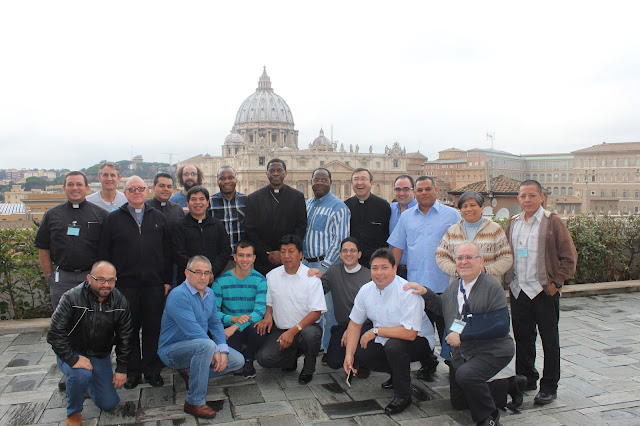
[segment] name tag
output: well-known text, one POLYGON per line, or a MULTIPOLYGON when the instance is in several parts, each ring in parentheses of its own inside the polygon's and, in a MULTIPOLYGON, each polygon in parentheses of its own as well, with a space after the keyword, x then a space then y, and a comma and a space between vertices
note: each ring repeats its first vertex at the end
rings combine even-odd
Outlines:
POLYGON ((455 319, 449 329, 450 329, 451 332, 455 332, 456 333, 461 334, 464 329, 467 323, 459 319, 455 319))
POLYGON ((67 235, 74 236, 79 236, 80 232, 80 228, 79 226, 69 225, 67 233, 67 235))
POLYGON ((518 248, 517 251, 517 257, 520 258, 527 258, 528 256, 528 249, 526 248, 518 248))

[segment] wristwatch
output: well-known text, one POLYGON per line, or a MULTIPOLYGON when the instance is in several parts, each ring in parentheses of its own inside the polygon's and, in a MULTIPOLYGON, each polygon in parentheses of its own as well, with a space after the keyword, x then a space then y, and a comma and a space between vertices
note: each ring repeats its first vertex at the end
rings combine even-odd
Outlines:
POLYGON ((302 331, 303 328, 302 327, 298 322, 296 325, 296 326, 299 331, 302 331))
POLYGON ((374 327, 373 330, 374 335, 377 336, 378 336, 378 327, 374 327))

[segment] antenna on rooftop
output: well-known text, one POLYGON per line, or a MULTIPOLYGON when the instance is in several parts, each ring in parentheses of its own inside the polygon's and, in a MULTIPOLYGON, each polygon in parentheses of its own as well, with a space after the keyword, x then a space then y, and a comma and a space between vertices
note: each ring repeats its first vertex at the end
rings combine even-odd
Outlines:
POLYGON ((487 141, 490 141, 491 148, 492 150, 494 149, 494 145, 495 133, 492 131, 487 131, 486 135, 487 141))
POLYGON ((172 159, 174 155, 181 155, 181 153, 162 153, 160 154, 169 155, 169 165, 172 165, 173 163, 172 159))

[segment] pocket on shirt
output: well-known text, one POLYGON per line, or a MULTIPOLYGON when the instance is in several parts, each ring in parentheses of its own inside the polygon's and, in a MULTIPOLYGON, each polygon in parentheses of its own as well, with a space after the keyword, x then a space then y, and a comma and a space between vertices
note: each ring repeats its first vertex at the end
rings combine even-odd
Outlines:
POLYGON ((100 238, 102 228, 102 224, 98 222, 88 222, 87 225, 87 239, 94 242, 99 240, 100 238))

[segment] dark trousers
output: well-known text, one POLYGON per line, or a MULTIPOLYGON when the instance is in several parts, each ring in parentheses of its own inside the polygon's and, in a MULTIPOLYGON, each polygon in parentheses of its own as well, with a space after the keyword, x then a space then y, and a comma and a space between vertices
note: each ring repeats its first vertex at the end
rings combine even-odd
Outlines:
MULTIPOLYGON (((469 408, 474 422, 480 422, 484 420, 495 411, 496 407, 493 394, 498 392, 496 388, 493 393, 490 385, 487 381, 511 362, 512 356, 497 357, 487 354, 477 355, 465 362, 463 359, 451 360, 450 367, 450 395, 451 403, 454 408, 461 409, 469 408)), ((504 382, 493 385, 500 386, 504 382)))
POLYGON ((53 309, 55 310, 63 294, 67 291, 85 281, 87 276, 90 272, 90 270, 78 272, 68 272, 57 269, 49 277, 48 282, 50 289, 50 296, 53 309))
POLYGON ((308 374, 312 374, 315 372, 317 355, 320 349, 322 333, 322 327, 318 324, 313 324, 306 327, 296 335, 290 347, 281 350, 280 345, 277 341, 282 333, 288 331, 279 329, 274 326, 269 334, 265 336, 262 344, 256 354, 256 359, 260 365, 266 368, 286 367, 294 367, 300 354, 304 354, 305 356, 302 372, 308 374))
POLYGON ((413 341, 391 338, 387 340, 384 346, 372 340, 368 344, 366 349, 362 348, 359 343, 355 354, 355 364, 360 367, 365 367, 375 371, 381 371, 390 373, 392 377, 394 389, 394 396, 404 398, 411 396, 411 388, 410 363, 414 361, 421 361, 432 351, 426 338, 422 337, 418 337, 413 341))
POLYGON ((406 265, 398 265, 397 271, 397 275, 406 280, 408 279, 407 276, 408 273, 406 265))
POLYGON ((227 339, 227 344, 234 349, 243 354, 246 360, 254 360, 257 350, 261 345, 264 336, 260 336, 253 324, 251 324, 241 331, 237 330, 232 336, 227 339), (246 349, 242 352, 242 345, 246 343, 246 349))
MULTIPOLYGON (((327 352, 327 364, 333 369, 339 369, 343 367, 345 355, 346 355, 346 348, 341 346, 342 337, 348 326, 348 323, 344 324, 339 324, 331 328, 331 335, 329 345, 327 352)), ((360 336, 367 331, 372 328, 372 323, 369 320, 362 325, 360 336)))
MULTIPOLYGON (((428 317, 434 327, 437 331, 441 345, 444 340, 444 334, 445 330, 444 317, 438 315, 426 309, 425 311, 428 317)), ((439 362, 437 357, 432 351, 431 354, 422 364, 423 367, 428 370, 436 368, 439 362)))
POLYGON ((127 299, 130 307, 132 332, 131 340, 132 351, 127 370, 127 377, 137 377, 144 373, 145 376, 152 376, 160 373, 164 365, 157 354, 162 317, 165 301, 163 285, 154 287, 124 288, 119 289, 127 299), (140 348, 140 332, 142 328, 142 352, 140 348))
POLYGON ((522 290, 517 300, 510 291, 510 297, 513 331, 516 347, 516 374, 523 375, 530 381, 538 380, 539 374, 535 367, 537 330, 541 337, 544 355, 544 365, 543 376, 540 382, 540 391, 552 394, 557 392, 557 388, 560 377, 560 353, 558 323, 559 319, 559 292, 552 297, 543 292, 539 293, 532 301, 522 290))

